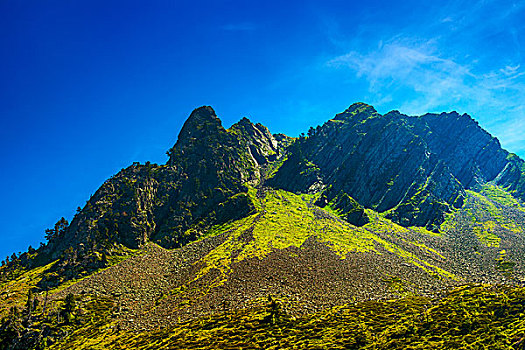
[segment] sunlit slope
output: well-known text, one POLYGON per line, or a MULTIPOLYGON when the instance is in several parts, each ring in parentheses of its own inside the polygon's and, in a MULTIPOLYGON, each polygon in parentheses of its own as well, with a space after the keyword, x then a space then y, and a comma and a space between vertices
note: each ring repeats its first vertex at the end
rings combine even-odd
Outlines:
POLYGON ((246 259, 264 260, 272 251, 295 248, 300 250, 307 241, 313 239, 326 246, 341 259, 346 259, 350 254, 363 253, 371 253, 379 255, 392 254, 429 273, 452 279, 456 278, 425 260, 424 255, 432 255, 433 259, 441 260, 445 258, 438 252, 418 241, 419 236, 434 234, 423 229, 408 229, 395 224, 369 209, 368 213, 372 218, 371 222, 363 227, 354 226, 337 217, 337 211, 324 210, 312 204, 316 198, 312 195, 298 195, 282 190, 266 189, 258 192, 254 189, 251 194, 258 210, 254 215, 213 229, 211 233, 228 235, 226 241, 201 260, 204 266, 197 278, 213 269, 219 270, 227 277, 232 266, 246 259), (404 245, 395 244, 401 240, 404 245))
POLYGON ((286 300, 290 315, 300 316, 349 302, 368 299, 397 297, 423 293, 432 294, 458 279, 438 266, 444 259, 442 255, 416 239, 429 234, 403 228, 370 212, 372 219, 367 226, 358 228, 337 217, 337 211, 320 209, 312 204, 316 198, 309 195, 298 195, 281 190, 251 188, 247 195, 257 209, 251 216, 220 226, 215 226, 200 240, 178 249, 167 250, 151 243, 138 252, 130 251, 126 258, 107 268, 79 279, 67 281, 47 291, 39 286, 59 271, 58 262, 22 273, 18 278, 1 286, 3 295, 9 296, 2 312, 7 316, 11 307, 16 307, 19 313, 27 312, 27 300, 31 298, 28 290, 35 290, 35 299, 39 301, 32 312, 33 328, 46 335, 46 344, 50 345, 66 336, 67 342, 59 342, 55 347, 96 348, 102 334, 118 329, 140 331, 150 331, 159 327, 173 327, 182 322, 207 315, 250 307, 273 295, 286 300), (76 325, 64 325, 63 309, 68 294, 75 296, 79 313, 75 315, 76 325), (66 335, 59 330, 64 327, 68 330, 66 335))
MULTIPOLYGON (((248 301, 272 294, 291 295, 303 300, 309 306, 297 312, 306 313, 345 301, 396 297, 410 293, 434 295, 437 291, 457 282, 461 279, 445 269, 446 258, 438 251, 424 242, 437 239, 432 233, 422 229, 406 229, 370 211, 371 222, 365 226, 358 228, 338 218, 336 211, 321 209, 312 204, 316 197, 309 195, 298 195, 282 190, 251 188, 247 195, 257 210, 250 216, 214 227, 200 240, 178 249, 167 250, 150 243, 142 252, 133 253, 124 261, 91 275, 67 282, 48 291, 50 300, 61 300, 68 294, 94 293, 116 297, 123 306, 122 321, 128 327, 149 327, 153 324, 178 322, 179 317, 186 319, 197 315, 211 313, 218 309, 243 307, 248 301), (165 319, 172 313, 174 318, 165 319)), ((4 313, 11 306, 23 307, 29 289, 34 289, 43 301, 45 292, 41 282, 56 275, 58 270, 51 265, 23 273, 19 278, 1 287, 10 302, 4 305, 4 313)))
POLYGON ((75 280, 70 280, 49 290, 47 299, 41 282, 57 274, 57 265, 52 264, 25 272, 17 278, 0 286, 0 291, 7 301, 2 306, 2 315, 7 315, 12 305, 23 311, 31 288, 39 302, 34 313, 42 313, 46 303, 46 317, 57 317, 67 295, 78 295, 78 308, 94 308, 95 301, 101 298, 112 305, 111 322, 104 326, 139 331, 148 331, 161 327, 175 327, 182 322, 209 315, 248 308, 271 295, 280 298, 291 318, 333 308, 339 305, 372 299, 391 299, 418 295, 432 298, 444 295, 454 286, 474 281, 488 283, 509 282, 516 283, 523 279, 522 264, 524 213, 521 204, 513 201, 503 189, 488 184, 477 192, 469 191, 465 205, 448 216, 439 233, 416 227, 406 228, 396 224, 370 209, 365 209, 370 222, 362 227, 355 227, 338 217, 338 211, 327 206, 323 209, 315 206, 316 196, 265 188, 251 188, 245 195, 255 209, 251 215, 210 229, 197 241, 180 248, 169 250, 150 243, 140 250, 113 257, 112 266, 75 280))
MULTIPOLYGON (((286 297, 260 298, 241 310, 227 310, 171 326, 138 332, 122 329, 114 315, 119 312, 119 304, 109 297, 89 295, 76 296, 73 302, 75 306, 69 317, 69 322, 58 321, 52 317, 42 317, 38 309, 34 313, 29 335, 33 336, 38 349, 194 349, 414 349, 522 349, 525 344, 525 289, 500 286, 473 285, 457 288, 440 301, 418 296, 410 296, 396 300, 353 302, 299 317, 290 314, 290 310, 303 305, 286 297)), ((63 310, 66 304, 61 302, 56 306, 63 310)))
POLYGON ((525 231, 525 209, 523 205, 502 188, 489 183, 479 187, 476 191, 467 191, 468 196, 463 207, 447 215, 446 221, 441 225, 441 231, 444 239, 438 242, 439 249, 455 263, 450 269, 454 272, 466 274, 469 281, 500 283, 504 282, 521 283, 525 281, 524 271, 525 231))

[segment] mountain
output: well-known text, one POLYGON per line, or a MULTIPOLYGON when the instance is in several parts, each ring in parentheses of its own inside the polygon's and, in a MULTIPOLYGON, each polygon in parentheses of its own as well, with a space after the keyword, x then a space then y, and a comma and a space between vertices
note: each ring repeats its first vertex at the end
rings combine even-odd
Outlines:
MULTIPOLYGON (((418 117, 410 117, 395 111, 382 115, 378 114, 373 107, 358 102, 322 126, 311 130, 307 139, 301 140, 300 146, 278 171, 273 182, 278 187, 293 191, 314 192, 321 188, 329 187, 324 203, 332 201, 337 205, 339 196, 348 195, 363 206, 377 211, 403 226, 424 226, 430 229, 437 229, 444 220, 444 213, 461 207, 466 197, 465 191, 492 181, 496 184, 513 192, 515 198, 525 199, 522 185, 523 177, 523 161, 502 149, 497 139, 486 132, 469 116, 455 113, 429 114, 418 117), (299 170, 306 167, 310 171, 304 172, 299 170)), ((350 221, 359 225, 366 223, 362 215, 350 221)))
MULTIPOLYGON (((271 347, 259 338, 270 337, 280 347, 276 329, 289 343, 293 333, 305 341, 312 341, 311 325, 327 323, 336 340, 344 336, 337 320, 350 327, 339 348, 383 348, 403 337, 405 344, 434 343, 437 348, 476 342, 480 325, 509 335, 482 338, 491 347, 518 348, 525 342, 519 335, 525 328, 517 315, 525 313, 523 302, 525 275, 525 161, 507 151, 471 117, 454 112, 410 117, 394 110, 382 116, 371 106, 359 102, 298 138, 271 133, 266 127, 244 118, 226 130, 209 105, 194 110, 183 126, 174 146, 169 149, 166 165, 135 163, 107 180, 69 222, 63 219, 45 233, 49 242, 2 263, 0 349, 53 348, 192 348, 200 340, 182 334, 216 334, 222 337, 247 337, 260 347, 271 347), (456 321, 471 325, 456 332, 454 324, 442 314, 459 309, 456 321), (383 340, 357 337, 368 328, 386 334, 383 340), (396 328, 395 308, 409 327, 402 333, 396 328), (370 323, 358 324, 359 312, 370 315, 370 323), (445 331, 451 337, 447 346, 439 336, 445 331), (496 314, 497 325, 486 320, 496 314), (248 324, 240 330, 236 321, 248 324), (482 310, 473 319, 472 310, 482 310)), ((237 341, 231 348, 246 348, 247 344, 237 341)), ((330 341, 319 348, 338 348, 330 341)))

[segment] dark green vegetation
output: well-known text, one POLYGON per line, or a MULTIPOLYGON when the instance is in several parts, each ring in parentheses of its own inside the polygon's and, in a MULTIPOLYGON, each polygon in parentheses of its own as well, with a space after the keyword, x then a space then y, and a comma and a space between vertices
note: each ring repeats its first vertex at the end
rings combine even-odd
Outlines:
POLYGON ((43 313, 39 306, 35 310, 23 309, 24 316, 10 314, 4 321, 0 334, 0 341, 12 337, 25 326, 31 330, 19 342, 19 349, 240 349, 521 349, 525 347, 525 289, 500 286, 469 285, 458 289, 439 301, 415 296, 389 301, 370 301, 347 304, 305 316, 297 317, 290 315, 289 310, 296 308, 296 302, 271 296, 266 300, 256 300, 247 308, 237 311, 221 312, 212 316, 201 317, 172 327, 137 333, 121 329, 112 314, 119 312, 115 302, 109 299, 85 296, 74 298, 70 293, 55 312, 43 313))
POLYGON ((184 125, 165 165, 136 163, 108 179, 69 223, 63 219, 46 232, 47 243, 5 260, 0 269, 1 349, 53 348, 57 349, 154 348, 398 348, 523 348, 523 290, 517 287, 525 282, 525 256, 524 161, 506 151, 469 116, 448 113, 409 117, 395 111, 381 116, 370 106, 358 102, 331 120, 296 139, 270 133, 268 129, 245 118, 226 130, 209 106, 196 109, 184 125), (460 287, 473 282, 478 286, 460 287))

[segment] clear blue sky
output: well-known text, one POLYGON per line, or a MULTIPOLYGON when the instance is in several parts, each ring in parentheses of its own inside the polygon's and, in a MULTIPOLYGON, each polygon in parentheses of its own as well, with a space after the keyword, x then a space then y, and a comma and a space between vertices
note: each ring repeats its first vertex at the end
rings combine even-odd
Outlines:
POLYGON ((196 106, 212 105, 227 127, 245 115, 268 126, 272 132, 283 132, 293 136, 325 121, 355 101, 371 103, 383 114, 394 108, 408 114, 457 110, 471 115, 500 140, 505 148, 525 156, 525 66, 523 62, 525 31, 525 1, 307 1, 194 1, 2 0, 0 4, 0 180, 2 185, 0 207, 0 258, 38 244, 43 238, 44 229, 51 226, 62 216, 70 220, 77 206, 83 206, 90 195, 110 176, 135 161, 166 162, 165 151, 173 145, 184 120, 196 106))

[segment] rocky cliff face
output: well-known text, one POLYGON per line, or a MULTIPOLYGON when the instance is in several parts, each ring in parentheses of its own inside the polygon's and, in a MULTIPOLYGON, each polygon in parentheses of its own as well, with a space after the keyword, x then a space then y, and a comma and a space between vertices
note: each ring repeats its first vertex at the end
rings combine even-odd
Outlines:
POLYGON ((118 242, 134 249, 151 240, 165 247, 178 247, 194 240, 210 225, 238 218, 246 215, 254 209, 245 184, 255 185, 260 181, 263 168, 282 157, 284 143, 275 139, 266 128, 260 124, 253 125, 246 117, 226 131, 211 107, 202 107, 193 111, 181 130, 176 144, 168 151, 169 159, 166 165, 146 164, 135 164, 123 170, 105 182, 73 220, 65 237, 52 241, 48 249, 58 254, 71 246, 82 245, 83 249, 91 250, 118 242))
POLYGON ((511 153, 507 155, 507 162, 504 167, 494 180, 497 185, 507 188, 516 198, 519 198, 523 201, 525 201, 525 161, 518 157, 517 155, 511 153))
MULTIPOLYGON (((338 199, 344 193, 363 206, 386 214, 390 218, 405 226, 424 226, 436 230, 443 220, 443 213, 454 207, 461 207, 465 197, 465 190, 486 182, 495 180, 505 187, 518 188, 523 171, 519 170, 521 160, 509 161, 508 152, 501 148, 498 140, 485 131, 469 116, 455 113, 429 114, 419 117, 411 117, 393 111, 385 115, 378 114, 374 108, 362 103, 357 103, 316 129, 311 129, 307 138, 301 139, 290 150, 292 154, 271 181, 274 186, 293 191, 306 192, 319 191, 330 188, 320 205, 331 203, 339 208, 338 199)), ((359 225, 367 221, 359 216, 350 221, 359 225)), ((518 189, 515 195, 520 196, 518 189)))
POLYGON ((460 115, 455 112, 438 114, 427 114, 420 117, 407 117, 395 112, 393 117, 405 119, 413 129, 413 132, 424 139, 430 151, 445 162, 449 170, 465 188, 470 188, 478 184, 493 180, 501 171, 507 162, 508 152, 502 149, 498 140, 479 127, 478 123, 466 114, 460 115))

